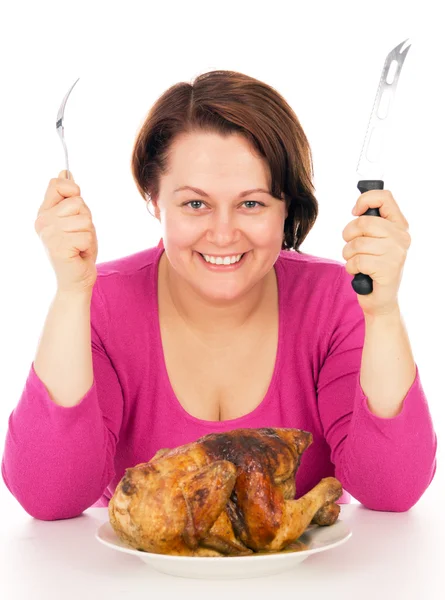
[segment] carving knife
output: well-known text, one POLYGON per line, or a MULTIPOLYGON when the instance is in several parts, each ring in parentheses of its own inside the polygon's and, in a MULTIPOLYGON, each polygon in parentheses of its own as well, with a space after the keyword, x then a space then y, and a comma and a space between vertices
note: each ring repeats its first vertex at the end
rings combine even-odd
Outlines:
MULTIPOLYGON (((402 52, 402 48, 409 38, 396 47, 387 55, 382 72, 373 108, 364 141, 357 168, 358 182, 357 186, 361 193, 376 189, 384 190, 384 143, 388 128, 389 120, 401 69, 411 44, 409 44, 402 52)), ((373 283, 371 278, 368 274, 357 273, 351 282, 354 290, 361 295, 366 295, 371 293, 373 289, 373 283)), ((369 208, 363 215, 380 216, 379 208, 369 208)))

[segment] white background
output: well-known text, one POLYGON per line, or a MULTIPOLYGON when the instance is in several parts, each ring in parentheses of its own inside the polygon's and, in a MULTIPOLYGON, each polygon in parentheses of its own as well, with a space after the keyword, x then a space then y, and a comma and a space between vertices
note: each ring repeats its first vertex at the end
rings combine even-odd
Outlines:
MULTIPOLYGON (((129 171, 133 141, 153 102, 171 85, 214 69, 237 70, 273 85, 293 107, 309 139, 313 154, 316 194, 321 212, 301 250, 342 261, 343 233, 358 195, 356 168, 384 61, 389 51, 408 37, 412 43, 401 74, 394 106, 385 181, 410 224, 412 240, 400 291, 400 304, 439 438, 439 460, 445 427, 443 372, 444 368, 444 179, 444 50, 438 2, 320 2, 262 1, 212 2, 24 2, 16 1, 0 11, 0 48, 3 92, 0 98, 1 224, 0 247, 1 256, 0 367, 1 371, 0 440, 3 449, 9 415, 19 400, 55 288, 55 277, 42 244, 33 226, 49 180, 65 168, 63 149, 54 124, 61 101, 76 79, 80 77, 67 103, 64 125, 71 170, 93 215, 99 242, 98 263, 128 255, 158 243, 158 222, 148 215, 129 171)), ((1 509, 17 503, 0 480, 1 509)), ((426 494, 439 494, 443 470, 440 460, 438 474, 426 494)))

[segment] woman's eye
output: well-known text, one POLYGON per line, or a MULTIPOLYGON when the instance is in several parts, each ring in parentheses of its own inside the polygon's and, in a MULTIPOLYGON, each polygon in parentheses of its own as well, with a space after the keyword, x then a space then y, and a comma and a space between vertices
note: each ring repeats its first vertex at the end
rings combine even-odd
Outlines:
MULTIPOLYGON (((201 201, 190 201, 186 203, 185 202, 185 206, 191 205, 191 208, 198 210, 201 207, 195 205, 200 205, 204 203, 201 201)), ((256 208, 256 206, 257 205, 264 206, 264 204, 257 201, 246 201, 242 204, 251 205, 247 207, 250 208, 256 208), (255 206, 251 206, 254 205, 255 205, 255 206)))
MULTIPOLYGON (((186 206, 188 205, 195 204, 193 205, 199 204, 203 204, 202 201, 190 201, 185 204, 186 206)), ((191 208, 199 208, 195 206, 194 206, 191 208)))

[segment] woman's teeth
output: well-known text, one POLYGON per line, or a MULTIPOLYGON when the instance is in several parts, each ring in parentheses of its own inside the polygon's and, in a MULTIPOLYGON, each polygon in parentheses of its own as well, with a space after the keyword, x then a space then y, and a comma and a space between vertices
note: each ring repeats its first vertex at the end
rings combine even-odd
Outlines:
POLYGON ((236 255, 229 257, 225 257, 224 259, 221 257, 215 257, 203 254, 201 254, 208 263, 219 265, 228 265, 233 264, 237 262, 242 258, 243 254, 236 255))

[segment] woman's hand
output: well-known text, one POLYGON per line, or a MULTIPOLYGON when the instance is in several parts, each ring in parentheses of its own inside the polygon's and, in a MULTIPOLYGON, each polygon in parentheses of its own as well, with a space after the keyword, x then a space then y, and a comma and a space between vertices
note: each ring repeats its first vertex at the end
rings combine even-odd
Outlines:
POLYGON ((347 272, 353 275, 360 272, 369 275, 373 281, 373 290, 371 294, 365 295, 358 295, 358 301, 365 315, 374 316, 388 314, 398 310, 398 293, 407 252, 411 242, 411 237, 408 231, 409 225, 389 190, 370 190, 360 195, 352 212, 356 215, 362 215, 369 208, 378 208, 381 216, 359 216, 348 224, 343 231, 343 238, 347 243, 343 250, 343 258, 347 261, 345 267, 347 272))
POLYGON ((66 291, 70 293, 79 291, 90 293, 97 278, 96 262, 98 253, 97 237, 90 210, 80 195, 81 191, 78 185, 71 179, 66 179, 66 171, 61 171, 58 177, 50 180, 43 202, 40 207, 35 222, 35 230, 41 239, 44 245, 56 275, 58 292, 66 291))

